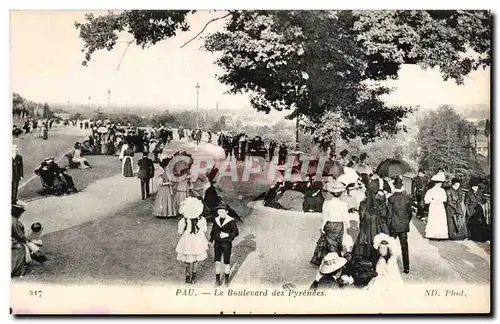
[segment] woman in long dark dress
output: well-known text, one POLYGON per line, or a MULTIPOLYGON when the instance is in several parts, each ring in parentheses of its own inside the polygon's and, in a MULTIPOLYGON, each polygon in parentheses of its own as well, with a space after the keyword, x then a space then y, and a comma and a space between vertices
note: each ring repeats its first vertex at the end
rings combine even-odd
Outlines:
POLYGON ((375 264, 377 260, 377 253, 373 246, 374 237, 378 234, 382 233, 389 234, 387 223, 387 209, 385 195, 382 193, 378 193, 373 197, 370 192, 367 191, 365 200, 360 203, 359 211, 360 219, 360 231, 354 245, 352 254, 375 264))
POLYGON ((448 223, 448 233, 449 239, 454 240, 463 240, 467 238, 467 230, 464 212, 463 213, 462 206, 462 194, 460 186, 460 179, 453 178, 451 182, 451 187, 447 191, 447 201, 445 205, 448 223))
POLYGON ((322 189, 323 185, 321 181, 315 181, 311 186, 305 193, 303 205, 303 211, 308 212, 321 213, 323 204, 325 199, 322 194, 322 189))
POLYGON ((464 199, 466 208, 466 218, 467 222, 468 234, 469 239, 479 242, 484 242, 489 240, 487 229, 486 221, 484 215, 484 211, 482 206, 486 201, 482 190, 479 186, 480 180, 478 179, 471 179, 470 186, 471 184, 471 189, 467 192, 464 199))

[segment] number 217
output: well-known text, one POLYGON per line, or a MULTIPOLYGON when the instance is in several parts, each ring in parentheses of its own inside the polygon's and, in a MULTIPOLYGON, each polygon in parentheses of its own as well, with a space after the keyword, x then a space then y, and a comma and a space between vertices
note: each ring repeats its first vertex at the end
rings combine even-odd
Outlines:
POLYGON ((40 297, 42 296, 42 292, 41 290, 39 291, 30 291, 29 294, 31 296, 35 296, 40 297))

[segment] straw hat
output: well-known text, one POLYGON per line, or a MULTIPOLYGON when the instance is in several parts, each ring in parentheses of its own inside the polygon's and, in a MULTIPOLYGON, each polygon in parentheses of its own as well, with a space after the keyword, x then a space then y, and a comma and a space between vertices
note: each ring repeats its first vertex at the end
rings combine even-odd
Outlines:
POLYGON ((203 204, 199 199, 192 197, 188 197, 183 200, 181 204, 179 209, 179 213, 183 215, 185 218, 189 219, 193 219, 197 218, 202 214, 203 210, 203 204))
POLYGON ((444 182, 446 181, 446 177, 444 173, 440 172, 439 172, 431 178, 431 181, 440 182, 444 182))
POLYGON ((326 255, 323 260, 320 267, 320 273, 323 274, 330 274, 338 270, 344 266, 347 262, 346 258, 341 257, 335 252, 331 252, 326 255))
POLYGON ((335 182, 331 182, 327 183, 326 189, 328 192, 335 193, 341 192, 345 191, 345 185, 338 181, 333 181, 335 182))

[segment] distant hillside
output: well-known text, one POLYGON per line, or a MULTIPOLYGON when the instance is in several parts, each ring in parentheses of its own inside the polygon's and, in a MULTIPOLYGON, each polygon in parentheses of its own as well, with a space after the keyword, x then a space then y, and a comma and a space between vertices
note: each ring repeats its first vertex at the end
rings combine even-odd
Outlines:
MULTIPOLYGON (((490 106, 485 104, 476 104, 472 105, 451 105, 456 111, 460 115, 465 118, 470 119, 482 120, 483 119, 491 119, 491 113, 490 106)), ((419 111, 415 112, 414 116, 418 119, 424 118, 430 110, 434 110, 438 108, 420 107, 419 111)))

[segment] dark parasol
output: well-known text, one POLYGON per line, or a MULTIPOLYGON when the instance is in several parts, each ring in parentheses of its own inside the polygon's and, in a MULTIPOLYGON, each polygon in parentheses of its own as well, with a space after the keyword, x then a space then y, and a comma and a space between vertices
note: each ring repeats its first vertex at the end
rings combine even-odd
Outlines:
POLYGON ((391 177, 401 176, 407 173, 412 171, 412 170, 408 163, 402 160, 390 158, 385 160, 379 164, 376 170, 376 174, 382 177, 386 177, 393 178, 391 177))

